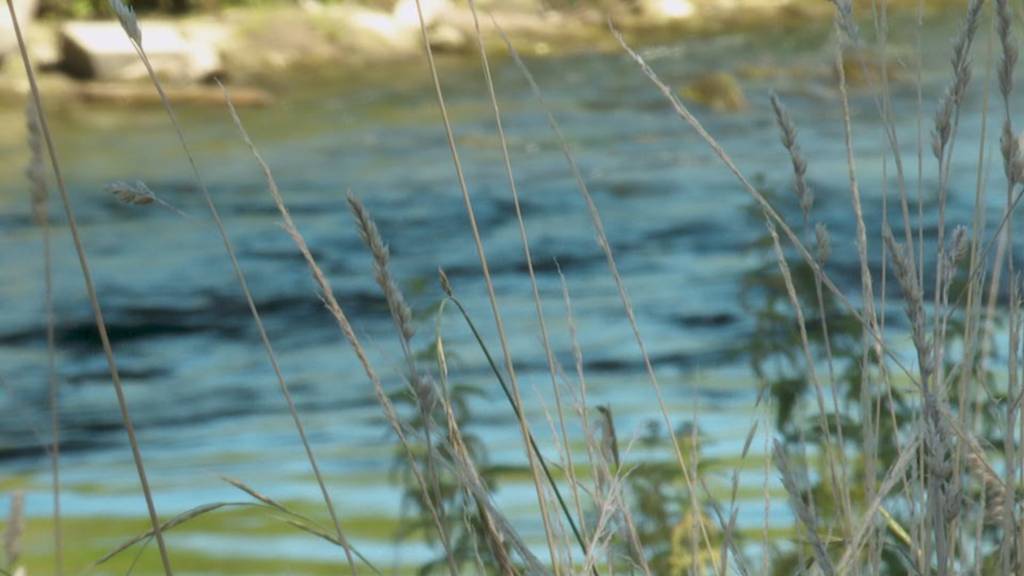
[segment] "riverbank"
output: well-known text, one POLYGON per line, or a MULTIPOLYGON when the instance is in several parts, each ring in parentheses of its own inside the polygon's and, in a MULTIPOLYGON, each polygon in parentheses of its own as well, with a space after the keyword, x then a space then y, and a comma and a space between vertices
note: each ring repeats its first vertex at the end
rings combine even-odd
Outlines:
MULTIPOLYGON (((271 91, 282 76, 326 67, 355 73, 384 65, 395 66, 419 57, 423 47, 415 0, 400 0, 388 9, 355 3, 327 4, 312 0, 293 3, 230 9, 175 18, 141 17, 147 43, 159 42, 167 57, 154 57, 157 68, 186 103, 219 102, 219 93, 209 86, 213 77, 226 78, 237 86, 242 104, 263 105, 272 101, 271 91)), ((637 44, 661 42, 682 36, 694 38, 749 31, 805 30, 809 27, 827 30, 833 8, 825 1, 795 0, 638 0, 583 4, 556 10, 540 0, 517 0, 513 2, 479 1, 479 24, 489 51, 505 52, 498 25, 521 53, 535 56, 618 49, 606 28, 608 16, 637 44)), ((136 104, 149 102, 147 85, 141 67, 128 68, 135 55, 115 22, 42 21, 35 22, 27 30, 31 53, 51 97, 136 104)), ((468 3, 448 0, 422 0, 432 48, 443 55, 476 53, 476 27, 468 3)), ((27 88, 14 54, 9 56, 0 75, 0 101, 20 101, 27 88)), ((918 3, 912 0, 891 3, 897 11, 914 11, 918 3)), ((952 0, 928 3, 929 14, 956 4, 952 0)))

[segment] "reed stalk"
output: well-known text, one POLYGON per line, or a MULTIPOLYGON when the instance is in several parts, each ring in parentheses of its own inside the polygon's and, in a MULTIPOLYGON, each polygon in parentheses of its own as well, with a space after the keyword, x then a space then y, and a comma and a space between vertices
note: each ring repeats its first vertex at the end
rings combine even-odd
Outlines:
MULTIPOLYGON (((415 0, 423 44, 448 145, 470 226, 474 243, 478 256, 504 359, 505 369, 509 377, 510 385, 516 405, 522 406, 520 389, 490 271, 468 187, 463 170, 431 46, 420 0, 415 0)), ((555 540, 555 536, 548 510, 548 506, 538 465, 530 447, 530 429, 524 413, 520 411, 518 415, 518 422, 534 485, 553 569, 556 576, 562 575, 555 540)))
MULTIPOLYGON (((566 464, 566 470, 576 509, 577 519, 585 541, 586 530, 585 519, 573 458, 566 426, 561 394, 558 383, 556 362, 550 339, 537 280, 527 231, 524 220, 510 154, 486 48, 483 41, 475 0, 469 0, 469 5, 473 19, 475 34, 485 81, 499 139, 505 172, 514 208, 519 234, 531 287, 531 291, 552 388, 566 464)), ((584 550, 585 556, 590 551, 584 550)))
POLYGON ((129 442, 136 470, 143 493, 165 575, 172 576, 173 571, 160 527, 159 517, 153 499, 141 451, 136 435, 116 360, 96 290, 87 254, 80 233, 44 109, 35 74, 12 0, 6 0, 21 58, 29 84, 33 105, 38 113, 39 130, 42 135, 73 242, 91 307, 117 399, 121 417, 129 442))
POLYGON ((30 185, 33 222, 42 230, 43 244, 44 311, 47 352, 47 373, 51 435, 49 452, 51 469, 54 549, 53 554, 55 576, 62 576, 64 551, 61 506, 60 451, 60 384, 56 363, 55 320, 53 289, 53 270, 52 237, 49 209, 49 195, 45 174, 43 145, 38 111, 31 101, 26 108, 26 119, 30 159, 26 172, 30 185))

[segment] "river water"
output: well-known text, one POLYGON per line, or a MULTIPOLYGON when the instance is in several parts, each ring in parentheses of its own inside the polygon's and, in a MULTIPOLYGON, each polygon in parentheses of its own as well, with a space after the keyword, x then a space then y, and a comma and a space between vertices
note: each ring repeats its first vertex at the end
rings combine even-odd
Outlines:
MULTIPOLYGON (((52 106, 51 119, 160 511, 167 516, 206 502, 244 499, 218 477, 235 476, 281 500, 317 506, 319 494, 225 254, 163 112, 65 102, 52 106), (153 206, 123 206, 102 189, 108 181, 138 179, 189 217, 153 206)), ((745 355, 754 323, 740 305, 741 279, 771 256, 755 243, 765 235, 746 194, 624 54, 582 54, 527 60, 572 145, 602 215, 676 426, 698 418, 705 458, 733 458, 757 415, 753 408, 757 385, 745 355)), ((435 334, 436 269, 443 266, 496 353, 498 348, 479 265, 425 67, 418 62, 377 72, 296 74, 276 86, 277 104, 241 112, 248 129, 267 159, 299 226, 391 390, 400 388, 403 357, 344 198, 349 189, 365 201, 392 250, 393 269, 417 315, 416 345, 426 349, 435 334)), ((304 264, 283 230, 258 168, 222 108, 180 109, 188 139, 229 230, 344 520, 354 518, 354 543, 380 564, 416 564, 431 555, 421 544, 393 546, 395 527, 369 521, 400 516, 399 489, 393 481, 394 444, 359 365, 319 301, 304 264)), ((800 221, 790 190, 791 171, 767 104, 772 90, 784 97, 798 125, 816 199, 815 214, 834 234, 830 273, 850 295, 859 289, 840 110, 829 66, 833 46, 824 28, 797 32, 781 30, 647 45, 642 53, 673 87, 709 70, 738 71, 751 107, 732 115, 694 109, 746 173, 776 195, 787 218, 800 221)), ((574 366, 555 259, 563 270, 571 290, 591 400, 612 405, 620 438, 638 437, 659 412, 577 187, 542 112, 510 60, 498 58, 494 71, 553 344, 568 373, 574 366)), ((0 405, 0 472, 5 490, 27 490, 29 526, 49 516, 45 349, 43 336, 41 236, 29 217, 21 108, 0 109, 5 134, 0 137, 0 373, 5 389, 0 405)), ((64 513, 85 523, 108 519, 142 519, 145 511, 67 229, 54 202, 56 292, 63 431, 64 513)), ((553 444, 543 407, 553 401, 516 225, 484 85, 473 59, 443 58, 441 73, 531 422, 545 447, 553 444)), ((485 441, 492 464, 520 466, 525 462, 517 427, 474 340, 456 316, 448 314, 442 326, 454 381, 480 386, 471 429, 485 441)), ((185 531, 170 538, 172 548, 208 558, 226 574, 233 559, 336 562, 337 549, 293 532, 248 533, 243 529, 185 531)), ((862 192, 876 239, 882 194, 882 135, 872 91, 854 88, 851 99, 862 192)), ((917 96, 914 84, 915 38, 910 32, 890 40, 898 74, 892 98, 908 169, 916 175, 917 96)), ((977 82, 965 115, 952 174, 951 221, 968 223, 973 199, 981 97, 977 82)), ((924 43, 924 134, 946 79, 951 18, 930 23, 924 43)), ((530 538, 540 538, 532 487, 519 476, 500 483, 497 500, 530 538)), ((75 532, 90 550, 107 549, 144 525, 121 532, 75 532)), ((741 523, 759 525, 763 503, 741 501, 741 523)), ((761 485, 761 440, 743 484, 761 485)), ((41 534, 31 540, 34 558, 46 557, 48 541, 41 534)), ((780 500, 770 522, 782 526, 791 518, 780 500)), ((925 161, 925 189, 934 188, 934 161, 925 161)), ((998 162, 990 171, 992 190, 1001 190, 998 162)), ((997 214, 1003 199, 991 194, 990 213, 997 214)))

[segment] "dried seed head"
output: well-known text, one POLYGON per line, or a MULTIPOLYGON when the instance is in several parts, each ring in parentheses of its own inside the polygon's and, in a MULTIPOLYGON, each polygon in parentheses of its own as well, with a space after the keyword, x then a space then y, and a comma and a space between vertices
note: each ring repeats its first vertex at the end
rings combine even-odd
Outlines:
POLYGON ((1002 50, 1002 55, 999 70, 999 79, 1001 94, 1008 99, 1013 89, 1013 72, 1019 56, 1018 50, 1012 38, 1011 29, 1012 18, 1008 0, 996 0, 997 28, 1002 50))
POLYGON ((859 29, 853 16, 853 9, 851 0, 831 0, 836 9, 836 19, 840 28, 846 35, 850 41, 856 43, 859 38, 859 29))
POLYGON ((966 226, 960 225, 955 228, 951 244, 950 257, 954 266, 960 261, 966 252, 968 238, 968 234, 966 226))
POLYGON ((809 218, 809 213, 813 205, 814 197, 806 182, 807 164, 802 155, 797 139, 797 129, 788 112, 777 95, 772 94, 771 103, 780 132, 780 138, 783 145, 789 153, 794 174, 794 190, 798 199, 805 221, 809 218))
POLYGON ((450 282, 446 274, 443 269, 439 267, 438 270, 440 286, 443 291, 449 298, 454 296, 452 287, 450 282))
POLYGON ((390 270, 390 252, 383 240, 376 225, 369 212, 359 199, 349 192, 347 199, 351 210, 359 228, 360 235, 370 251, 374 260, 375 274, 376 279, 383 292, 394 320, 404 339, 408 341, 413 337, 414 333, 411 310, 406 303, 402 293, 390 270))
POLYGON ((954 75, 953 80, 946 90, 936 113, 932 147, 934 156, 941 161, 952 134, 952 122, 954 114, 962 102, 971 78, 970 53, 978 26, 983 0, 971 0, 964 20, 954 43, 951 63, 954 75))
POLYGON ((968 236, 966 227, 961 225, 956 227, 951 238, 949 247, 944 254, 943 275, 943 290, 948 291, 956 274, 959 265, 963 257, 967 250, 968 236))
POLYGON ((1024 158, 1018 157, 1011 163, 1011 172, 1014 184, 1018 184, 1024 181, 1024 158))
POLYGON ((980 451, 969 450, 965 459, 969 469, 976 478, 980 479, 984 487, 984 519, 987 524, 1001 523, 1005 510, 1005 499, 1006 493, 1003 482, 984 459, 980 451))
POLYGON ((1016 184, 1021 182, 1019 173, 1021 169, 1022 158, 1020 141, 1014 133, 1009 119, 1004 120, 1000 141, 1000 147, 1004 163, 1004 172, 1010 184, 1016 184))
POLYGON ((930 360, 930 349, 925 332, 924 303, 923 293, 911 263, 911 256, 908 252, 907 247, 896 241, 890 228, 886 228, 883 232, 883 238, 890 252, 896 274, 897 281, 903 292, 907 316, 911 323, 913 340, 922 362, 930 360))
POLYGON ((442 378, 442 382, 446 381, 448 377, 448 367, 445 349, 443 339, 439 332, 435 339, 435 349, 438 365, 442 378))
POLYGON ((30 101, 26 109, 26 120, 30 160, 25 173, 30 183, 31 201, 31 208, 33 220, 37 225, 43 224, 48 218, 47 210, 48 194, 44 167, 41 132, 38 111, 33 101, 30 101))
POLYGON ((125 204, 134 205, 147 205, 156 201, 156 196, 148 187, 145 183, 140 180, 134 182, 116 181, 109 184, 104 188, 114 195, 117 200, 125 204))
POLYGON ((140 27, 139 27, 136 15, 133 9, 125 4, 122 0, 109 0, 110 7, 117 16, 124 31, 135 43, 141 47, 142 41, 142 36, 140 27))
POLYGON ((815 227, 817 254, 817 260, 819 265, 824 265, 828 259, 831 253, 831 244, 830 235, 826 226, 821 223, 817 223, 815 227))
POLYGON ((796 470, 790 462, 785 450, 776 439, 773 443, 772 460, 780 473, 783 486, 789 497, 790 504, 800 522, 804 527, 820 569, 825 574, 831 576, 834 572, 833 566, 827 550, 818 533, 818 519, 814 510, 808 505, 809 491, 806 486, 805 470, 796 470))

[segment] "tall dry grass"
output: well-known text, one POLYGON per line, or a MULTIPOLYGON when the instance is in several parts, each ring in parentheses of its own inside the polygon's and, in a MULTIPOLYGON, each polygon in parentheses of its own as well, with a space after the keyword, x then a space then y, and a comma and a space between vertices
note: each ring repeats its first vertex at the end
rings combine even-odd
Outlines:
MULTIPOLYGON (((444 568, 451 574, 482 572, 517 574, 709 573, 746 575, 793 568, 806 574, 1024 574, 1019 487, 1024 474, 1021 362, 1022 296, 1013 244, 1014 212, 1022 196, 1024 156, 1014 129, 1015 18, 1009 0, 969 0, 952 46, 951 79, 932 116, 930 144, 925 146, 923 111, 918 113, 916 183, 905 168, 884 55, 891 32, 885 1, 873 4, 871 41, 851 0, 832 0, 837 113, 841 124, 860 291, 844 290, 828 272, 831 237, 814 212, 813 191, 805 175, 815 159, 800 147, 797 122, 776 95, 769 101, 781 142, 779 154, 789 161, 800 222, 787 222, 780 206, 753 182, 683 100, 610 21, 609 32, 666 102, 666 109, 696 133, 749 196, 762 218, 787 306, 806 397, 799 399, 797 417, 809 416, 793 439, 758 429, 772 405, 767 387, 757 395, 758 418, 745 435, 741 458, 747 460, 759 431, 765 434, 764 468, 774 467, 798 527, 787 557, 767 535, 773 504, 766 479, 762 545, 753 555, 738 524, 739 467, 732 474, 728 502, 719 501, 702 471, 698 428, 676 434, 678 415, 670 412, 600 211, 573 150, 525 62, 496 21, 491 22, 552 130, 579 192, 615 288, 668 437, 673 465, 670 476, 686 497, 668 562, 642 532, 637 491, 644 464, 630 459, 630 445, 616 435, 612 409, 590 405, 569 286, 560 276, 575 370, 560 366, 551 337, 497 92, 475 2, 470 0, 481 66, 516 221, 551 388, 554 412, 543 409, 555 440, 554 448, 539 445, 518 381, 501 310, 425 21, 419 15, 426 63, 485 286, 501 354, 501 366, 442 270, 440 316, 451 307, 473 334, 517 422, 543 528, 545 561, 501 510, 462 429, 449 386, 449 368, 439 327, 434 366, 414 352, 415 320, 390 263, 389 249, 364 202, 350 193, 348 203, 394 323, 406 368, 407 389, 422 425, 404 419, 293 218, 274 177, 224 90, 230 119, 257 162, 285 229, 305 262, 318 295, 356 357, 405 458, 424 513, 440 544, 444 568), (1005 204, 995 227, 983 221, 985 137, 978 148, 976 205, 970 227, 947 222, 954 154, 965 103, 971 95, 977 65, 972 53, 980 35, 998 43, 998 88, 1005 204), (900 214, 897 233, 883 213, 881 235, 869 234, 871 213, 862 193, 864 162, 858 160, 846 62, 868 69, 864 48, 881 51, 880 75, 868 84, 883 132, 881 172, 893 168, 900 214), (854 322, 859 345, 842 358, 831 345, 834 335, 827 313, 833 303, 854 322), (885 324, 886 283, 892 275, 905 308, 906 334, 885 324), (453 543, 452 522, 464 522, 474 553, 466 555, 453 543), (926 236, 923 213, 925 194, 934 195, 937 226, 926 236), (584 459, 574 452, 569 423, 576 421, 582 433, 584 459), (934 156, 935 179, 925 180, 925 148, 934 156), (813 283, 806 294, 797 277, 797 270, 808 270, 813 283), (899 351, 899 338, 910 338, 912 358, 899 351), (916 220, 911 209, 913 188, 918 191, 916 220), (987 381, 992 368, 1001 371, 994 385, 987 381), (988 37, 983 26, 987 14, 993 25, 988 37), (448 484, 460 498, 445 497, 448 484), (854 365, 852 380, 840 373, 854 365)), ((167 98, 149 62, 133 11, 117 0, 111 3, 152 79, 222 239, 321 492, 334 529, 330 532, 238 480, 228 481, 262 507, 284 515, 291 525, 342 547, 350 573, 358 573, 357 558, 374 574, 380 571, 350 545, 225 228, 167 98)), ((20 31, 21 52, 32 89, 33 183, 39 182, 43 138, 75 243, 150 513, 152 531, 125 544, 156 538, 166 574, 172 570, 161 532, 234 503, 205 504, 161 524, 156 513, 96 295, 20 31)), ((59 511, 57 391, 51 361, 54 503, 59 511)), ((924 108, 921 73, 916 77, 919 108, 924 108)), ((60 521, 54 533, 59 574, 60 521)), ((918 6, 918 43, 924 22, 918 6)), ((51 317, 47 342, 54 343, 51 317)))
MULTIPOLYGON (((134 462, 147 507, 148 514, 160 554, 165 573, 169 576, 173 573, 160 528, 160 523, 153 499, 141 451, 135 432, 119 371, 96 290, 87 254, 78 229, 74 211, 65 183, 55 146, 49 128, 35 74, 12 0, 7 0, 8 10, 16 36, 20 56, 30 86, 31 100, 35 114, 30 113, 30 121, 38 119, 38 131, 42 137, 63 207, 68 227, 71 234, 86 290, 110 373, 122 419, 128 438, 134 462)), ((56 386, 51 367, 51 404, 56 398, 56 386)), ((59 532, 54 535, 58 546, 54 553, 59 557, 62 551, 59 532)), ((57 482, 57 449, 55 444, 54 452, 55 487, 57 482)), ((52 335, 48 334, 48 341, 52 341, 52 335)), ((59 489, 55 501, 59 498, 59 489)))

